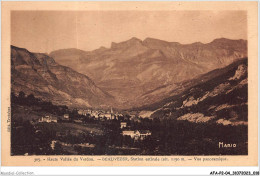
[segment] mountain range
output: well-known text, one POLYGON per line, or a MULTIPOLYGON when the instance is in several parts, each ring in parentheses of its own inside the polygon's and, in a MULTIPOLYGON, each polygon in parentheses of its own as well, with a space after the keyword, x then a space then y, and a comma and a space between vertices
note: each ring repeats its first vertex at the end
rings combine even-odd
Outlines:
POLYGON ((57 64, 54 59, 50 57, 46 54, 36 53, 32 53, 25 49, 11 46, 11 91, 17 94, 21 91, 28 95, 32 94, 44 100, 53 102, 55 104, 62 105, 66 105, 70 107, 106 107, 111 104, 112 104, 114 100, 113 96, 99 88, 90 78, 83 74, 81 74, 68 67, 57 64))
MULTIPOLYGON (((185 82, 184 85, 187 89, 173 96, 168 97, 168 98, 145 107, 140 107, 140 116, 144 117, 161 118, 171 118, 179 120, 185 120, 198 123, 214 121, 214 122, 225 125, 247 125, 248 117, 248 62, 247 57, 234 62, 231 64, 223 68, 214 70, 203 75, 195 79, 185 82)), ((134 110, 138 112, 138 109, 134 110)))
POLYGON ((143 40, 132 38, 126 41, 118 43, 112 43, 110 48, 102 47, 93 51, 85 51, 77 49, 64 49, 51 52, 49 56, 55 60, 59 64, 69 67, 82 74, 87 76, 104 92, 114 98, 114 102, 113 107, 127 109, 151 104, 177 94, 192 86, 189 81, 197 78, 201 75, 216 69, 222 68, 242 58, 247 57, 247 40, 233 40, 222 38, 213 40, 212 42, 205 44, 199 42, 190 44, 182 44, 175 42, 171 42, 150 38, 143 40))

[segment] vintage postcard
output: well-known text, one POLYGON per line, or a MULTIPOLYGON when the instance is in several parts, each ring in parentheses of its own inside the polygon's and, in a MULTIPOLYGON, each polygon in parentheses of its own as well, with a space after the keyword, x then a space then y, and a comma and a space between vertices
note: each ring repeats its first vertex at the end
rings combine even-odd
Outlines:
POLYGON ((2 166, 8 166, 256 166, 258 161, 258 43, 257 2, 223 2, 2 2, 2 137, 2 166))

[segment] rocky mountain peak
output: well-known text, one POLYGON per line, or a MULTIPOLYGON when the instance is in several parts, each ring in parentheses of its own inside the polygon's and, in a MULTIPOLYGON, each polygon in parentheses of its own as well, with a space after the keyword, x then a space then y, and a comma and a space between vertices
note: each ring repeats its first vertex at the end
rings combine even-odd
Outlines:
POLYGON ((106 47, 102 46, 98 49, 101 50, 103 50, 108 49, 106 47))
POLYGON ((61 56, 76 55, 83 55, 87 53, 87 51, 85 51, 75 48, 70 48, 66 49, 63 49, 57 50, 50 52, 49 56, 52 56, 50 57, 58 55, 61 56))
POLYGON ((225 38, 217 38, 219 39, 215 39, 211 42, 209 44, 224 45, 240 44, 243 43, 241 44, 246 44, 247 42, 247 40, 240 39, 238 40, 233 40, 225 38))
POLYGON ((177 42, 170 42, 157 39, 153 38, 146 38, 143 42, 144 45, 152 49, 159 49, 167 47, 171 47, 177 45, 181 45, 177 42))
POLYGON ((143 43, 171 43, 169 42, 158 39, 147 37, 149 38, 145 38, 143 41, 143 43))
POLYGON ((108 50, 109 49, 103 46, 101 46, 101 47, 97 49, 92 51, 93 52, 98 52, 96 53, 101 52, 108 50))
POLYGON ((39 60, 42 65, 46 64, 51 65, 49 64, 53 65, 51 64, 56 64, 55 60, 51 57, 46 54, 40 53, 33 53, 35 57, 39 60))
POLYGON ((135 37, 132 38, 126 41, 118 43, 112 42, 111 45, 111 49, 118 48, 122 48, 129 47, 135 45, 142 45, 142 40, 139 39, 135 37))
POLYGON ((237 80, 241 79, 241 78, 246 76, 247 72, 247 66, 244 64, 240 64, 242 65, 239 65, 236 71, 234 76, 228 79, 231 80, 237 80))
POLYGON ((100 87, 115 97, 120 102, 114 106, 125 107, 139 106, 141 104, 148 103, 162 98, 168 94, 175 86, 169 87, 167 85, 174 85, 188 79, 192 79, 196 76, 218 68, 224 67, 239 59, 247 56, 247 46, 245 41, 239 40, 217 39, 210 43, 206 44, 201 43, 183 44, 175 42, 170 42, 152 38, 147 38, 142 41, 135 37, 126 41, 117 43, 112 43, 111 48, 105 49, 98 49, 100 52, 89 52, 89 55, 76 55, 72 54, 62 55, 57 54, 53 57, 57 62, 74 69, 83 74, 87 75, 100 87), (77 60, 77 62, 71 64, 71 60, 77 60), (159 87, 165 87, 163 90, 159 87), (152 93, 147 94, 148 91, 152 93))
POLYGON ((21 48, 14 46, 11 45, 11 54, 12 64, 15 65, 28 65, 33 67, 35 66, 39 66, 54 65, 56 64, 55 60, 51 57, 44 53, 32 53, 27 50, 28 49, 21 48))

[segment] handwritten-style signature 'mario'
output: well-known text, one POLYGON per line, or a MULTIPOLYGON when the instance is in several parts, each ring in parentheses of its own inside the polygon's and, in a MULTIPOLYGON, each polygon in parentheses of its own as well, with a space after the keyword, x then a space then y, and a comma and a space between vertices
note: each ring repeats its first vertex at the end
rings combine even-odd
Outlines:
POLYGON ((237 145, 235 143, 231 144, 233 143, 229 143, 219 142, 219 148, 236 148, 237 145))

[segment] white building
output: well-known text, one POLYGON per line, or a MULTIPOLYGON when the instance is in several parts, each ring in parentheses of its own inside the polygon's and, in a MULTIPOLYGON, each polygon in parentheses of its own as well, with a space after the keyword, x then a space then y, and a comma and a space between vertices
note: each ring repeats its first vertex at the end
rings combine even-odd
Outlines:
POLYGON ((137 140, 139 139, 142 140, 151 135, 151 132, 148 130, 137 130, 133 131, 123 131, 122 134, 124 136, 129 136, 134 139, 137 140))
POLYGON ((130 136, 132 138, 136 137, 135 136, 135 131, 131 131, 127 130, 128 131, 122 131, 122 135, 125 136, 130 136))
POLYGON ((69 119, 69 114, 64 114, 64 119, 69 119))
POLYGON ((126 128, 127 127, 127 123, 125 122, 121 122, 120 125, 121 130, 122 128, 126 128))
POLYGON ((58 142, 56 140, 52 140, 50 146, 52 149, 53 151, 55 148, 55 144, 58 142))
POLYGON ((88 111, 86 110, 80 110, 79 109, 78 114, 86 116, 88 113, 88 111))
POLYGON ((99 117, 104 118, 106 117, 108 119, 112 119, 112 114, 108 113, 101 113, 100 112, 99 117))
POLYGON ((42 122, 52 123, 51 122, 57 123, 57 119, 58 121, 57 117, 47 116, 43 117, 42 116, 39 120, 40 124, 42 122))
POLYGON ((142 140, 151 135, 151 132, 148 130, 137 130, 135 134, 135 138, 137 139, 141 139, 142 140))
POLYGON ((82 123, 84 121, 80 120, 74 120, 75 123, 82 123))
POLYGON ((91 116, 95 118, 96 119, 100 118, 99 117, 99 113, 96 111, 92 111, 91 114, 91 116))

